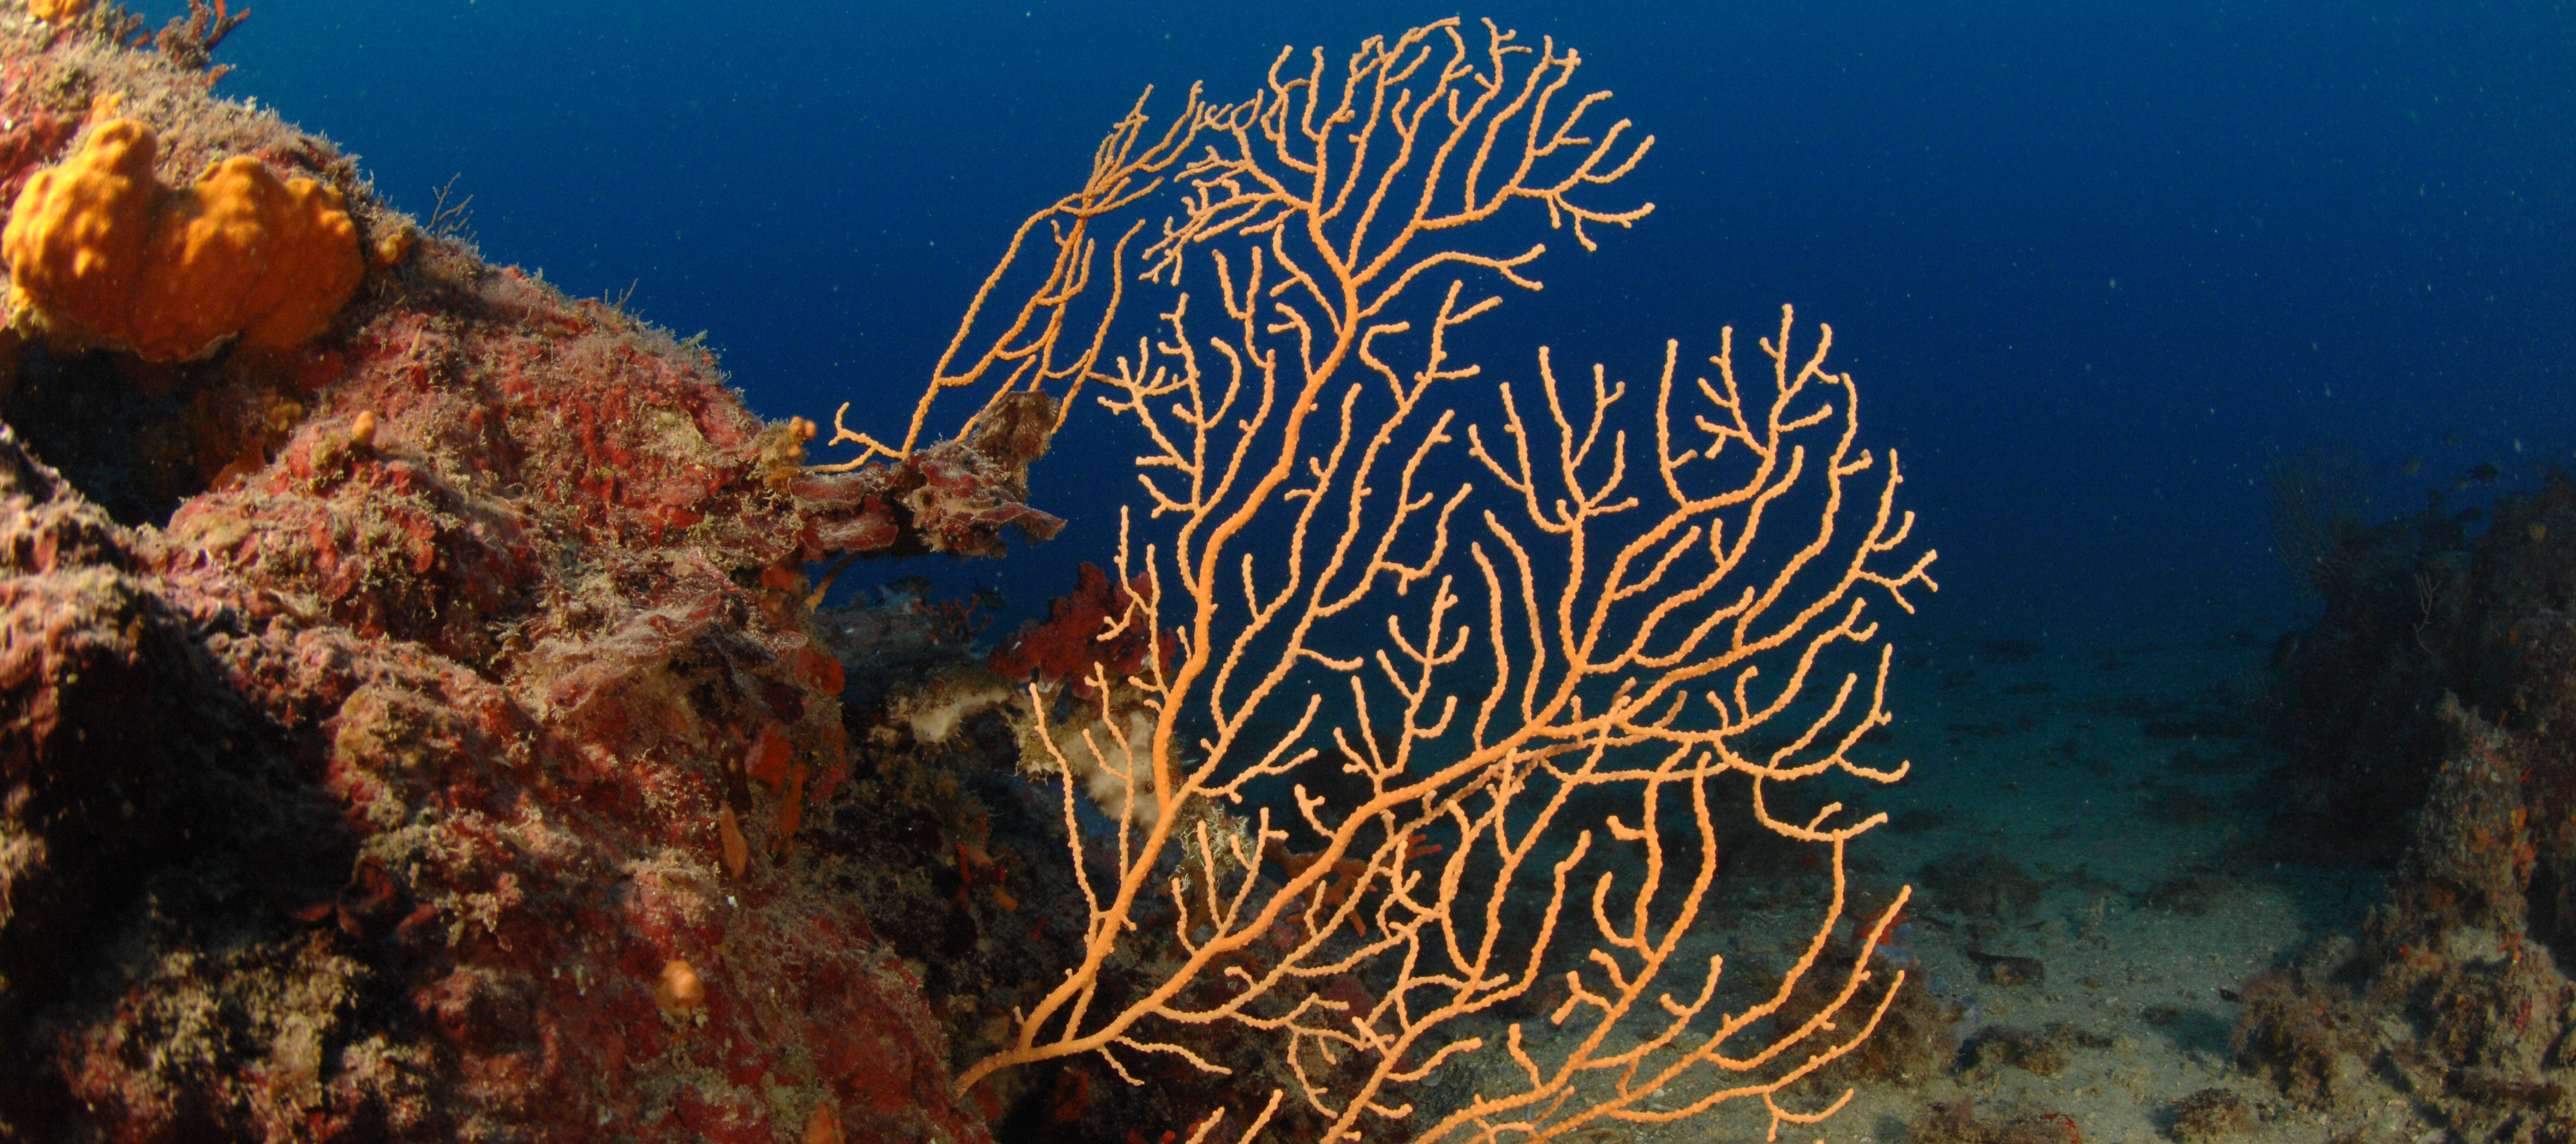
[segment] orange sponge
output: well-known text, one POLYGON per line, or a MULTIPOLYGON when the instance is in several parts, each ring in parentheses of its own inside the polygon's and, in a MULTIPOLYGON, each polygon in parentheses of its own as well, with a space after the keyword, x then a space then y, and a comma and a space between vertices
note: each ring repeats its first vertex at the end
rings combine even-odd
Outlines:
POLYGON ((126 345, 148 360, 171 361, 197 357, 235 333, 249 346, 288 349, 320 331, 354 291, 365 271, 354 228, 338 191, 305 178, 281 180, 257 159, 239 156, 223 160, 188 188, 165 187, 152 174, 156 144, 147 126, 116 119, 99 125, 66 163, 33 175, 16 201, 0 243, 11 270, 11 308, 48 328, 63 327, 126 345))

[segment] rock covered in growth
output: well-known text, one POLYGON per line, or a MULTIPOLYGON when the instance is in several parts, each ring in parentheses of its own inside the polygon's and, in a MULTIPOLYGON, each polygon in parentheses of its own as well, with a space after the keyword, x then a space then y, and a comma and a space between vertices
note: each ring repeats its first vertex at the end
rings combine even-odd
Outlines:
POLYGON ((2287 793, 2264 833, 2272 857, 2391 865, 2407 840, 2404 824, 2424 800, 2449 743, 2441 697, 2454 693, 2473 710, 2507 701, 2510 629, 2535 609, 2564 607, 2576 590, 2576 563, 2544 559, 2549 554, 2576 554, 2576 537, 2545 524, 2559 481, 2532 496, 2500 502, 2485 537, 2474 544, 2459 519, 2430 510, 2371 528, 2346 529, 2316 575, 2326 613, 2315 625, 2284 637, 2275 653, 2272 728, 2292 760, 2276 778, 2287 793))
POLYGON ((2256 1109, 2231 1088, 2211 1087, 2197 1090, 2175 1103, 2171 1136, 2181 1144, 2206 1144, 2246 1133, 2253 1127, 2256 1109))
POLYGON ((2329 583, 2327 617, 2293 643, 2281 669, 2285 737, 2292 751, 2293 817, 2333 806, 2388 812, 2345 829, 2388 831, 2399 843, 2386 904, 2373 910, 2359 941, 2338 934, 2320 942, 2298 962, 2249 981, 2237 1041, 2240 1059, 2304 1105, 2334 1107, 2353 1088, 2344 1081, 2366 1069, 2397 1075, 2467 1139, 2561 1139, 2576 1136, 2576 1071, 2563 1046, 2576 987, 2576 747, 2576 537, 2576 482, 2554 473, 2537 490, 2500 499, 2487 532, 2471 541, 2452 522, 2423 516, 2357 535, 2347 545, 2344 574, 2329 583), (2354 755, 2339 775, 2323 765, 2356 723, 2370 727, 2387 747, 2354 755))
POLYGON ((2083 1134, 2077 1122, 2069 1115, 2053 1111, 2021 1111, 1995 1120, 1979 1119, 1971 1100, 1932 1103, 1906 1127, 1906 1139, 1913 1144, 2082 1144, 2083 1134))
MULTIPOLYGON (((927 453, 909 474, 881 467, 816 487, 801 474, 802 427, 760 423, 701 350, 433 237, 375 263, 331 329, 295 352, 157 365, 131 351, 1 343, 0 442, 0 1134, 30 1139, 982 1140, 984 1119, 951 1096, 943 1018, 868 912, 816 859, 807 823, 838 811, 849 772, 840 662, 817 642, 799 563, 832 550, 981 552, 1044 517, 1022 504, 1039 411, 927 453)), ((96 13, 59 32, 0 15, 0 188, 60 159, 102 87, 161 140, 159 168, 245 153, 338 194, 362 235, 406 229, 327 144, 207 95, 205 75, 108 38, 96 13)))
POLYGON ((1051 540, 1062 528, 1063 520, 1027 506, 1027 467, 1044 453, 1059 411, 1056 399, 1040 391, 1007 396, 971 435, 927 447, 892 465, 871 465, 854 472, 799 474, 788 486, 798 500, 820 511, 803 537, 808 560, 832 551, 861 551, 901 557, 936 553, 964 557, 994 557, 1004 554, 1003 530, 1015 530, 1031 541, 1051 540))
MULTIPOLYGON (((1948 1073, 1959 1056, 1961 1006, 1930 991, 1930 978, 1897 935, 1911 924, 1892 927, 1870 954, 1878 964, 1852 1001, 1851 1011, 1859 1020, 1878 1013, 1878 1026, 1858 1047, 1813 1073, 1802 1086, 1805 1093, 1829 1101, 1855 1083, 1919 1088, 1948 1073)), ((1811 974, 1801 977, 1778 1013, 1782 1023, 1800 1023, 1830 1008, 1838 985, 1811 974)), ((1834 941, 1827 956, 1847 959, 1857 955, 1852 945, 1865 941, 1878 907, 1855 910, 1857 926, 1850 942, 1834 941)))

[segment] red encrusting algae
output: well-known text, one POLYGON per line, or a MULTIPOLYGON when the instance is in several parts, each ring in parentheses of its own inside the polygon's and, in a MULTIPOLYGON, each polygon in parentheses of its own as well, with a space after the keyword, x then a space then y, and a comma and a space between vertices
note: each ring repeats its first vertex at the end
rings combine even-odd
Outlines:
POLYGON ((1114 687, 1142 670, 1156 653, 1167 667, 1178 645, 1176 632, 1164 631, 1158 643, 1151 628, 1133 623, 1108 640, 1101 637, 1108 624, 1130 612, 1131 603, 1150 590, 1146 577, 1140 575, 1124 585, 1114 585, 1104 570, 1086 561, 1079 566, 1077 586, 1073 593, 1050 600, 1047 619, 1027 621, 992 654, 987 663, 992 671, 1012 681, 1034 679, 1050 688, 1066 684, 1075 698, 1096 699, 1099 691, 1089 681, 1096 667, 1114 687))

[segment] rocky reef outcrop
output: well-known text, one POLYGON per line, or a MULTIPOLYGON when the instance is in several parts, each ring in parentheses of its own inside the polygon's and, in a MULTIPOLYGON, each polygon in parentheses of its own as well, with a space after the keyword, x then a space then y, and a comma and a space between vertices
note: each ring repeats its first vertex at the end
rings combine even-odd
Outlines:
POLYGON ((2576 480, 2552 473, 2536 489, 2500 498, 2474 537, 2458 517, 2430 513, 2345 533, 2320 576, 2328 607, 2321 622, 2283 642, 2277 667, 2278 728, 2291 755, 2273 845, 2288 857, 2384 862, 2390 869, 2387 901, 2372 911, 2361 935, 2335 934, 2247 984, 2236 1044, 2241 1061, 2299 1100, 2322 1108, 2351 1097, 2359 1075, 2374 1072, 2440 1115, 2460 1139, 2576 1140, 2576 1133, 2576 813, 2576 480))
POLYGON ((227 157, 329 192, 367 256, 363 280, 311 336, 285 346, 230 339, 175 360, 28 319, 0 343, 0 742, 0 1136, 34 1140, 985 1140, 998 1107, 967 1105, 951 1091, 952 1030, 990 1020, 934 998, 995 983, 941 970, 886 932, 925 913, 1008 913, 1004 878, 955 782, 914 787, 881 773, 842 705, 846 667, 871 653, 816 626, 805 565, 836 554, 995 553, 1005 529, 1044 537, 1056 523, 1025 500, 1055 410, 1041 395, 1003 412, 983 434, 844 475, 806 471, 807 424, 755 418, 707 353, 604 303, 575 299, 388 208, 331 144, 212 94, 203 53, 137 48, 132 19, 106 5, 46 23, 0 11, 0 202, 109 121, 150 130, 163 184, 227 157))

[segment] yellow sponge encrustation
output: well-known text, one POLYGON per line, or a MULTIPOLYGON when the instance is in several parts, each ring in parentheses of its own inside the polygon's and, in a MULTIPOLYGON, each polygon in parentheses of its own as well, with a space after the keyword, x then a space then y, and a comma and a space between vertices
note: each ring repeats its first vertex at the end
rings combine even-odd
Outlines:
POLYGON ((30 178, 0 236, 0 254, 9 261, 12 310, 46 331, 83 333, 124 345, 150 361, 177 361, 200 356, 237 333, 248 346, 291 348, 320 331, 351 295, 365 273, 354 226, 339 191, 306 178, 284 180, 247 155, 224 159, 190 187, 165 187, 153 177, 156 142, 148 128, 130 119, 101 123, 69 159, 30 178))

